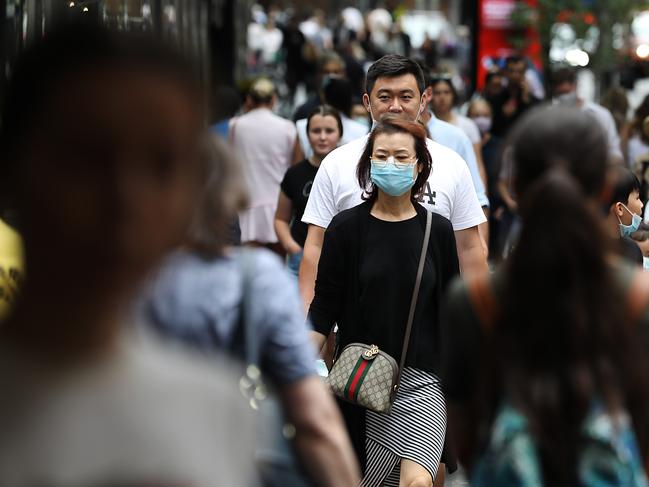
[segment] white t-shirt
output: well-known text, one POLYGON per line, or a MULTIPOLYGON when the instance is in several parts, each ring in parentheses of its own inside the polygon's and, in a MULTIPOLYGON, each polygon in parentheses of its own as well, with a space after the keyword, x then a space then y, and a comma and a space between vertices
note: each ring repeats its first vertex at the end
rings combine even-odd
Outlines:
POLYGON ((455 114, 452 120, 452 123, 461 129, 468 137, 473 145, 477 144, 481 142, 481 138, 479 129, 474 121, 469 118, 459 114, 455 114))
POLYGON ((292 160, 294 146, 296 138, 296 129, 293 123, 278 116, 266 108, 257 108, 233 120, 230 125, 230 134, 234 148, 242 159, 243 174, 248 192, 249 206, 239 213, 242 242, 255 241, 269 243, 277 242, 273 222, 280 190, 280 184, 292 160))
POLYGON ((649 158, 649 145, 644 142, 640 136, 635 135, 628 141, 628 162, 629 166, 632 170, 636 170, 636 164, 639 158, 649 158))
MULTIPOLYGON (((484 223, 486 219, 479 203, 467 165, 454 151, 428 139, 427 146, 433 161, 433 169, 424 190, 422 204, 428 209, 445 217, 450 220, 455 231, 463 230, 484 223)), ((302 220, 303 222, 326 228, 337 213, 362 203, 362 192, 356 176, 357 164, 367 141, 367 135, 335 149, 324 159, 315 178, 302 220)))

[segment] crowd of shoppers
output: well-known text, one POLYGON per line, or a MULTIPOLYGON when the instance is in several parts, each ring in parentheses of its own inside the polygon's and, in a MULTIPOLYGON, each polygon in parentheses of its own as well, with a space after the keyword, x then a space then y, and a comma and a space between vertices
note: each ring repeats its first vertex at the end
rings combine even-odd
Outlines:
MULTIPOLYGON (((393 25, 383 32, 384 14, 373 15, 366 47, 376 53, 359 89, 352 51, 332 47, 354 45, 358 21, 349 10, 341 31, 330 32, 317 12, 297 29, 316 48, 312 95, 291 120, 274 113, 280 87, 263 75, 252 82, 241 103, 219 87, 211 129, 206 126, 204 100, 191 65, 176 50, 144 35, 69 24, 34 43, 14 66, 2 110, 1 159, 12 185, 2 185, 13 227, 0 226, 2 286, 0 384, 7 393, 0 403, 0 485, 178 485, 430 487, 444 485, 445 473, 463 465, 473 485, 645 486, 649 454, 649 274, 641 271, 649 255, 647 226, 641 220, 647 197, 649 102, 641 104, 630 123, 616 122, 606 108, 579 98, 574 71, 558 70, 552 78, 550 103, 544 105, 525 58, 508 57, 501 72, 489 72, 482 95, 471 98, 464 116, 453 79, 412 58, 407 36, 393 25), (387 414, 333 397, 322 380, 348 347, 361 342, 376 352, 360 356, 346 388, 370 395, 380 380, 367 374, 377 353, 401 365, 387 414)), ((280 45, 302 42, 299 33, 278 30, 296 23, 257 11, 259 25, 248 32, 265 38, 253 60, 259 70, 273 63, 280 45)))

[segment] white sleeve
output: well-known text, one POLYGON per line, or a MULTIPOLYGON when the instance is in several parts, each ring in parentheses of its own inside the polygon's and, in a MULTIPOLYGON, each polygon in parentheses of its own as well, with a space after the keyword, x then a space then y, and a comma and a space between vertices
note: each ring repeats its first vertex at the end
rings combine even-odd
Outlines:
POLYGON ((486 218, 481 206, 467 165, 463 163, 456 164, 457 176, 455 187, 455 195, 450 219, 452 223, 454 231, 462 230, 473 227, 485 222, 486 218))
POLYGON ((325 157, 314 179, 302 219, 303 223, 316 225, 323 228, 327 228, 334 216, 338 213, 335 202, 333 187, 333 179, 330 170, 331 166, 325 157))
POLYGON ((609 148, 609 154, 622 160, 623 160, 623 155, 621 149, 621 144, 620 139, 615 122, 613 117, 608 110, 606 111, 607 115, 606 120, 607 120, 605 129, 607 133, 608 142, 609 148))

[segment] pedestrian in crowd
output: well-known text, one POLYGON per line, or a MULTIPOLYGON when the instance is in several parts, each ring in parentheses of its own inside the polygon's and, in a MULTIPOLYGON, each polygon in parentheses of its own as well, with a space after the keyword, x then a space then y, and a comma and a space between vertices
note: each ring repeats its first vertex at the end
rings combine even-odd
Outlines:
MULTIPOLYGON (((628 166, 638 174, 643 174, 637 171, 639 170, 643 172, 643 162, 649 158, 649 96, 648 94, 637 108, 626 132, 628 141, 626 149, 627 160, 628 166)), ((644 194, 642 198, 647 198, 644 194)))
POLYGON ((592 124, 592 118, 578 110, 554 107, 530 114, 516 128, 511 141, 523 227, 518 245, 505 266, 496 273, 453 283, 448 299, 443 383, 449 407, 449 427, 461 461, 468 469, 473 486, 553 485, 596 485, 635 486, 648 485, 641 460, 647 456, 647 383, 646 350, 640 350, 649 344, 648 277, 611 255, 601 213, 608 161, 607 137, 600 126, 592 124), (635 323, 642 316, 640 329, 635 323))
POLYGON ((607 221, 609 233, 615 241, 619 241, 620 254, 633 263, 639 265, 643 264, 642 252, 637 244, 630 236, 639 229, 642 219, 643 202, 640 198, 640 183, 638 179, 628 168, 616 165, 611 171, 613 180, 607 221))
POLYGON ((405 365, 391 413, 384 415, 346 403, 341 403, 350 433, 365 469, 363 485, 432 486, 437 474, 444 444, 446 418, 445 405, 437 372, 440 356, 440 318, 441 298, 450 280, 459 273, 459 268, 452 224, 446 217, 432 213, 432 227, 410 341, 404 346, 404 336, 413 287, 418 269, 428 210, 417 202, 417 195, 423 191, 434 163, 427 148, 426 132, 422 125, 397 115, 383 116, 370 135, 358 163, 357 176, 360 187, 364 189, 364 203, 335 215, 326 231, 319 263, 315 294, 309 314, 314 327, 314 340, 321 349, 334 324, 338 325, 339 348, 356 342, 375 344, 399 363, 403 349, 406 354, 405 365))
POLYGON ((316 92, 311 95, 303 104, 296 109, 293 115, 293 121, 304 119, 316 108, 324 103, 322 96, 322 90, 328 77, 341 78, 345 77, 345 64, 341 57, 334 51, 326 50, 319 56, 317 61, 316 92))
POLYGON ((287 170, 282 182, 274 224, 278 239, 288 256, 288 270, 297 277, 307 233, 307 225, 301 219, 308 200, 313 181, 323 159, 333 150, 337 147, 346 130, 338 110, 324 104, 312 112, 306 121, 306 129, 312 154, 287 170))
MULTIPOLYGON (((486 221, 466 164, 455 152, 427 138, 427 148, 436 166, 429 177, 418 201, 429 209, 451 220, 455 233, 461 270, 466 273, 477 272, 486 269, 486 259, 477 225, 486 221)), ((355 166, 349 162, 359 160, 367 141, 367 137, 363 137, 342 146, 331 152, 323 161, 314 182, 302 220, 309 225, 299 280, 304 303, 306 308, 312 300, 317 267, 325 231, 334 216, 341 211, 351 208, 362 202, 363 191, 355 177, 355 166)), ((422 70, 415 62, 397 55, 386 55, 369 68, 366 79, 366 92, 363 96, 364 105, 374 121, 387 112, 407 120, 418 120, 426 109, 426 99, 422 97, 425 87, 422 70)))
MULTIPOLYGON (((337 110, 342 123, 343 128, 341 141, 343 144, 364 136, 368 133, 368 128, 367 124, 363 124, 351 118, 352 100, 352 91, 351 84, 347 79, 341 78, 327 78, 324 85, 322 96, 324 103, 332 107, 337 110)), ((307 123, 307 118, 296 121, 296 125, 300 146, 297 156, 299 156, 298 160, 302 160, 313 155, 312 145, 309 139, 306 127, 307 123)))
POLYGON ((587 101, 578 96, 577 91, 577 81, 576 72, 573 68, 559 68, 552 73, 552 85, 554 102, 563 106, 572 107, 576 107, 590 114, 603 128, 607 136, 607 140, 611 162, 619 163, 623 163, 623 159, 618 131, 611 112, 602 106, 596 103, 587 101))
POLYGON ((179 55, 142 34, 111 33, 99 27, 64 24, 30 46, 16 62, 5 94, 0 141, 5 177, 10 178, 29 271, 16 307, 0 329, 0 387, 4 392, 0 406, 0 484, 10 486, 150 485, 180 485, 213 486, 216 478, 222 485, 247 486, 252 458, 252 418, 238 392, 236 378, 226 369, 156 344, 143 345, 135 340, 124 312, 144 278, 169 249, 177 245, 189 221, 203 170, 198 143, 205 130, 200 85, 191 77, 192 69, 179 55))
POLYGON ((171 254, 152 281, 137 307, 143 321, 160 333, 203 351, 216 355, 231 354, 239 360, 246 360, 246 334, 241 330, 245 319, 256 329, 262 374, 278 392, 287 421, 295 427, 295 448, 305 470, 314 483, 325 486, 353 486, 358 476, 351 447, 335 404, 316 373, 316 356, 310 342, 296 286, 276 256, 264 249, 235 249, 227 246, 224 233, 226 224, 245 199, 237 173, 238 164, 224 148, 215 143, 200 203, 184 247, 171 254), (244 300, 250 303, 249 316, 243 316, 244 300))
POLYGON ((620 86, 613 86, 601 97, 601 105, 608 110, 612 114, 619 136, 622 137, 624 129, 627 125, 627 116, 630 107, 628 97, 625 89, 620 86))
POLYGON ((450 77, 443 76, 433 77, 431 86, 432 90, 431 106, 436 118, 452 124, 461 129, 467 136, 472 144, 482 180, 486 187, 486 172, 484 168, 481 151, 481 137, 480 132, 476 124, 469 118, 455 112, 453 109, 458 103, 458 95, 450 77))
POLYGON ((525 76, 527 65, 525 59, 519 56, 511 56, 506 59, 504 73, 506 84, 499 92, 495 93, 496 83, 494 79, 488 84, 490 92, 493 88, 494 93, 486 94, 486 98, 492 108, 493 115, 492 134, 497 137, 504 137, 520 116, 531 107, 540 101, 531 94, 530 88, 525 76))
POLYGON ((497 247, 498 235, 498 224, 505 210, 504 205, 497 187, 500 169, 500 163, 499 144, 497 139, 491 135, 492 115, 491 107, 487 101, 483 98, 476 98, 469 103, 467 114, 470 119, 474 121, 480 132, 481 140, 480 145, 487 181, 487 193, 489 197, 490 206, 488 242, 489 254, 491 258, 498 258, 500 254, 497 247))
POLYGON ((281 181, 292 160, 293 151, 296 141, 296 130, 294 124, 274 114, 272 108, 276 100, 275 85, 270 81, 262 77, 252 85, 249 95, 252 107, 250 111, 232 121, 230 128, 230 139, 234 148, 243 159, 244 175, 249 195, 249 205, 239 213, 239 219, 241 231, 241 242, 245 244, 268 247, 282 256, 283 252, 278 242, 273 225, 281 181))

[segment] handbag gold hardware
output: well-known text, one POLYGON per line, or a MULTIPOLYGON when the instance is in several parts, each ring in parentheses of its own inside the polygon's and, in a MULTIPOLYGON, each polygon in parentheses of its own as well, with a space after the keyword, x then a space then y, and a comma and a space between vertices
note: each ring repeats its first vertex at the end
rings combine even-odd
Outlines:
POLYGON ((363 353, 364 358, 370 360, 374 358, 379 352, 379 347, 375 345, 371 345, 371 347, 363 353))

